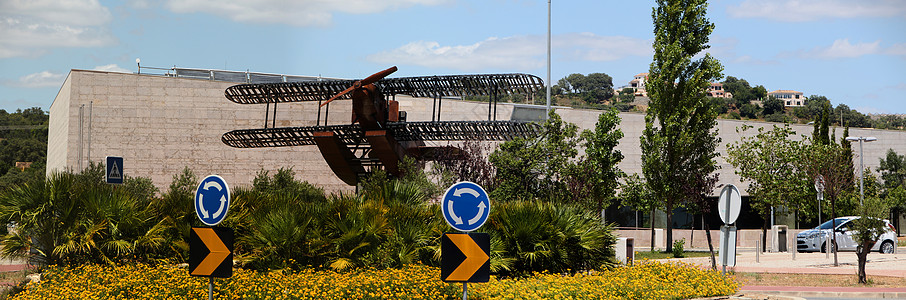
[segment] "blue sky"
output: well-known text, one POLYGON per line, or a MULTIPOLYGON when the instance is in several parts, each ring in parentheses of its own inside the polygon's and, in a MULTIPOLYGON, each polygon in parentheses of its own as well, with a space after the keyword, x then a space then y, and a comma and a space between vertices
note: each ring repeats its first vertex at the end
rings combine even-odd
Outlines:
MULTIPOLYGON (((361 78, 396 64, 400 69, 394 76, 520 72, 546 77, 547 0, 523 0, 270 0, 224 1, 217 0, 119 1, 75 0, 58 1, 0 0, 0 109, 12 110, 36 106, 48 109, 70 69, 136 72, 136 57, 141 59, 142 66, 203 68, 348 78, 361 78)), ((865 113, 906 113, 906 1, 900 0, 719 0, 709 2, 709 19, 716 24, 708 52, 717 57, 725 67, 724 74, 746 79, 753 85, 763 85, 769 90, 787 89, 828 97, 834 105, 842 103, 865 113)), ((655 1, 552 1, 553 61, 551 79, 555 82, 569 74, 603 72, 612 76, 617 87, 625 84, 636 74, 647 71, 651 60, 653 39, 651 13, 655 1)))

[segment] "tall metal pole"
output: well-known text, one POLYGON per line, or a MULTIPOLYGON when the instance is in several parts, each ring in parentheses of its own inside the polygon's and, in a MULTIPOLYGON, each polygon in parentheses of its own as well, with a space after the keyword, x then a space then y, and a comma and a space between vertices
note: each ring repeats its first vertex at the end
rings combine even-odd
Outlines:
POLYGON ((860 148, 860 206, 864 205, 863 204, 864 198, 864 185, 863 181, 864 175, 864 165, 863 144, 864 138, 860 138, 859 140, 860 148))
POLYGON ((546 110, 545 119, 548 119, 551 109, 551 0, 548 0, 548 17, 547 48, 547 75, 546 82, 546 110))
POLYGON ((209 277, 208 295, 208 299, 211 300, 213 300, 213 277, 209 277))

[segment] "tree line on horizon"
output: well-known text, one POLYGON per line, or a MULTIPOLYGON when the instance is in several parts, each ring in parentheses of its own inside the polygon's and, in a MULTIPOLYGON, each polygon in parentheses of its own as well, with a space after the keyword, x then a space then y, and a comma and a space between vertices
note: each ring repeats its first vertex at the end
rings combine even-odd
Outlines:
MULTIPOLYGON (((793 107, 784 107, 784 101, 768 95, 766 88, 762 85, 753 86, 745 79, 727 75, 722 82, 724 91, 732 94, 733 98, 724 98, 708 97, 714 104, 720 118, 729 119, 749 119, 780 123, 805 123, 816 121, 824 105, 830 105, 830 99, 821 95, 812 95, 805 98, 803 106, 793 107)), ((646 108, 633 104, 635 98, 633 89, 627 88, 615 92, 611 76, 605 73, 591 73, 586 75, 575 73, 562 78, 551 88, 552 100, 555 104, 581 108, 605 109, 611 107, 621 111, 642 111, 646 108)), ((842 103, 831 107, 830 123, 834 126, 899 130, 906 130, 906 115, 888 114, 867 115, 842 103)))

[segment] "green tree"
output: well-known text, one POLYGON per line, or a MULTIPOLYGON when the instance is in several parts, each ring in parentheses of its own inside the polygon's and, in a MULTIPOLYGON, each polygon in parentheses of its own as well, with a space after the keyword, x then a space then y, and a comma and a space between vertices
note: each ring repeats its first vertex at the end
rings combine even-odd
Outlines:
POLYGON ((444 148, 439 154, 437 158, 432 165, 431 173, 437 177, 439 187, 448 187, 459 181, 471 181, 489 190, 494 190, 494 178, 496 173, 496 169, 488 160, 488 156, 491 151, 491 147, 488 143, 484 143, 477 141, 466 141, 457 147, 444 148))
POLYGON ((40 108, 34 107, 12 113, 0 109, 0 190, 7 189, 44 176, 46 156, 49 117, 47 113, 40 108), (23 170, 16 168, 16 162, 32 162, 31 166, 23 170))
POLYGON ((619 98, 621 102, 625 103, 629 103, 633 102, 635 98, 634 94, 634 90, 631 88, 624 88, 621 92, 620 90, 619 98))
POLYGON ((746 118, 753 119, 757 117, 757 112, 759 111, 759 107, 757 105, 750 103, 746 103, 741 106, 740 110, 740 114, 741 116, 746 118))
POLYGON ((772 96, 769 96, 763 103, 762 115, 766 116, 784 112, 784 105, 783 101, 772 96))
POLYGON ((517 138, 504 143, 489 156, 489 160, 497 170, 495 189, 489 193, 491 198, 498 199, 531 199, 540 198, 555 202, 566 201, 574 202, 572 196, 568 194, 565 179, 571 161, 578 155, 577 146, 580 140, 577 133, 578 127, 574 124, 563 122, 559 115, 552 111, 549 115, 549 119, 543 124, 543 131, 540 137, 532 139, 517 138))
POLYGON ((620 196, 622 205, 631 207, 637 211, 648 212, 650 215, 650 247, 653 252, 655 248, 655 240, 654 236, 655 232, 654 222, 655 212, 664 208, 664 202, 658 200, 652 192, 644 178, 637 174, 633 174, 626 176, 621 186, 620 196))
POLYGON ((753 88, 752 89, 752 93, 754 98, 757 99, 765 99, 768 95, 768 93, 766 89, 763 85, 759 85, 753 88))
POLYGON ((558 81, 558 85, 563 92, 567 94, 575 94, 581 96, 584 101, 591 103, 600 103, 613 97, 613 86, 611 76, 604 73, 593 73, 585 75, 574 73, 558 81))
POLYGON ((738 78, 731 76, 727 76, 725 80, 722 82, 724 90, 732 94, 734 102, 737 108, 741 108, 742 105, 749 104, 751 100, 759 99, 753 95, 752 90, 748 82, 744 79, 738 78))
MULTIPOLYGON (((729 157, 728 161, 733 165, 741 179, 750 183, 747 189, 751 200, 751 207, 761 215, 764 221, 762 226, 763 236, 767 236, 766 231, 769 225, 770 215, 773 208, 783 205, 794 206, 789 200, 803 197, 799 195, 804 189, 802 187, 808 185, 808 178, 798 164, 802 150, 801 142, 791 139, 795 134, 788 124, 781 127, 774 125, 769 131, 763 127, 758 127, 755 137, 745 137, 728 148, 729 157)), ((753 127, 745 125, 736 131, 742 133, 753 127)))
POLYGON ((856 252, 858 260, 858 281, 862 284, 868 284, 866 269, 867 256, 874 244, 878 242, 882 234, 888 229, 884 220, 888 211, 888 207, 878 198, 872 197, 866 199, 856 212, 861 217, 853 220, 849 230, 853 230, 853 239, 858 244, 856 252))
POLYGON ((817 104, 819 109, 816 115, 813 126, 812 139, 813 143, 824 145, 831 144, 831 141, 829 129, 831 114, 831 108, 830 101, 824 98, 825 101, 818 102, 817 104))
MULTIPOLYGON (((835 219, 837 215, 837 202, 841 199, 845 192, 852 189, 854 176, 852 169, 846 166, 852 162, 851 156, 846 155, 846 150, 835 144, 823 144, 812 141, 810 145, 806 147, 804 151, 808 154, 802 157, 809 178, 817 178, 820 174, 825 180, 825 188, 824 192, 825 200, 830 203, 831 219, 835 219)), ((836 236, 832 235, 833 241, 831 243, 836 244, 836 236)), ((835 265, 838 264, 835 251, 835 265)))
POLYGON ((576 165, 578 169, 574 173, 586 175, 580 177, 585 178, 577 185, 583 188, 580 193, 590 195, 584 198, 591 202, 598 212, 609 206, 614 198, 619 178, 625 174, 617 167, 624 157, 620 151, 615 149, 623 135, 622 131, 617 127, 621 120, 616 110, 611 109, 600 114, 594 130, 584 130, 581 135, 585 149, 585 154, 576 165))
POLYGON ((684 195, 681 187, 687 182, 700 180, 691 176, 707 176, 716 169, 716 146, 719 141, 716 131, 711 130, 716 124, 716 112, 706 99, 706 92, 711 82, 721 78, 722 65, 708 53, 696 60, 692 58, 709 47, 707 43, 714 26, 706 17, 707 3, 703 0, 674 1, 657 0, 658 6, 652 10, 655 38, 653 45, 654 58, 649 71, 649 80, 646 85, 651 101, 646 116, 646 126, 641 137, 642 161, 643 173, 657 198, 664 201, 667 214, 667 251, 672 249, 672 210, 683 202, 701 195, 684 195))
POLYGON ((899 155, 892 149, 888 149, 884 158, 879 158, 880 162, 879 170, 881 179, 883 180, 883 190, 881 194, 892 210, 892 219, 898 219, 901 212, 906 206, 906 155, 899 155))
POLYGON ((881 178, 884 182, 884 186, 888 189, 906 185, 906 155, 899 155, 892 148, 887 150, 885 157, 879 160, 880 165, 879 170, 881 174, 881 178))

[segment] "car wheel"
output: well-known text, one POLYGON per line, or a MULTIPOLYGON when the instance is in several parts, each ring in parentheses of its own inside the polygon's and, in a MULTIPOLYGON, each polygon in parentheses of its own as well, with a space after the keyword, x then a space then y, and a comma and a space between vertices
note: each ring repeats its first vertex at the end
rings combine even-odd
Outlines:
MULTIPOLYGON (((827 245, 828 244, 824 243, 821 245, 820 252, 823 253, 827 252, 827 245)), ((837 252, 836 245, 832 243, 831 246, 831 253, 837 252)))
POLYGON ((895 247, 892 241, 884 241, 879 248, 879 252, 882 253, 886 254, 890 254, 894 253, 895 247))

